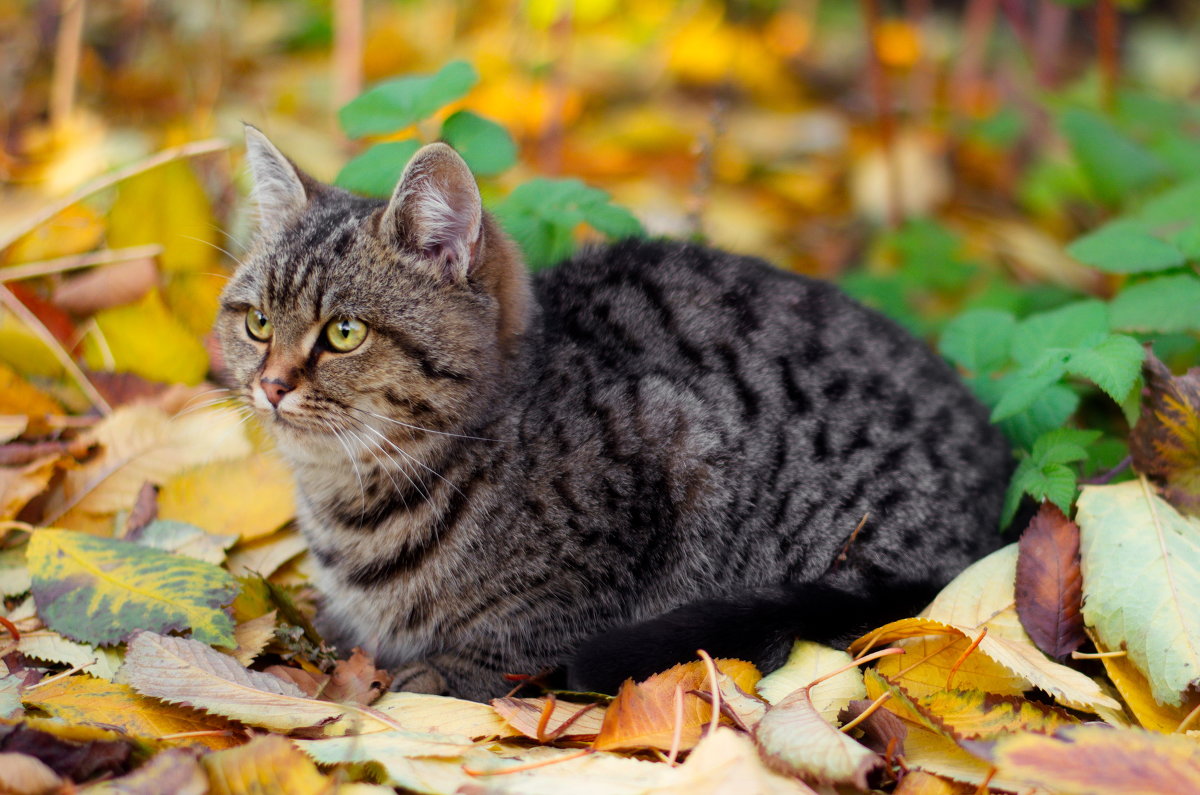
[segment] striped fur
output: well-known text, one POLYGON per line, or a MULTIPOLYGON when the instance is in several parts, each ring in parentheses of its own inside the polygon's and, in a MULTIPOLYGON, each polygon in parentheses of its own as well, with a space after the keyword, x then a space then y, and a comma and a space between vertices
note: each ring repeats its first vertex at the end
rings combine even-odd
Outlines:
POLYGON ((504 692, 503 672, 533 674, 563 666, 590 635, 654 618, 700 600, 732 600, 767 587, 820 582, 855 594, 879 585, 935 587, 995 545, 997 517, 1010 465, 1008 447, 951 369, 918 340, 829 285, 778 270, 760 261, 681 242, 632 240, 590 249, 529 282, 513 246, 485 213, 471 263, 458 278, 379 224, 387 205, 320 187, 299 217, 268 231, 226 289, 218 327, 231 380, 265 418, 296 476, 300 523, 317 563, 326 624, 339 642, 369 646, 411 686, 482 699, 504 692), (366 343, 346 355, 320 347, 323 323, 343 317, 361 319, 370 329, 366 343), (274 410, 255 393, 266 366, 287 367, 297 386, 274 410), (275 324, 269 345, 248 338, 243 317, 253 305, 275 324))

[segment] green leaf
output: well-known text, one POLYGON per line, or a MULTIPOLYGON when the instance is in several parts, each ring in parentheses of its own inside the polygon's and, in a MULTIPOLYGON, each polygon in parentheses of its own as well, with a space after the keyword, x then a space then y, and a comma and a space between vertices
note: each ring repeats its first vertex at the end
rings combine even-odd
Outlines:
POLYGON ((999 422, 1001 429, 1015 444, 1030 449, 1040 436, 1050 430, 1061 427, 1075 411, 1078 407, 1080 399, 1076 392, 1064 385, 1056 384, 1043 391, 1028 408, 999 422))
POLYGON ((1164 192, 1151 199, 1141 206, 1134 214, 1139 219, 1149 224, 1160 225, 1194 221, 1197 215, 1197 209, 1200 205, 1200 180, 1191 180, 1164 192))
POLYGON ((493 176, 509 168, 516 163, 517 147, 511 136, 503 126, 469 111, 457 111, 445 120, 441 132, 441 137, 459 152, 474 173, 483 176, 493 176))
POLYGON ((1111 301, 1109 313, 1113 329, 1138 332, 1161 332, 1166 333, 1200 329, 1200 279, 1190 274, 1159 277, 1126 287, 1111 301))
POLYGON ((989 373, 999 368, 1007 361, 1011 337, 1017 322, 1011 313, 992 309, 975 309, 962 313, 946 325, 939 343, 939 349, 942 354, 965 369, 977 373, 989 373))
POLYGON ((408 162, 421 145, 415 138, 376 144, 347 163, 336 177, 335 184, 342 188, 375 197, 389 197, 394 190, 408 162))
POLYGON ((1123 335, 1112 335, 1092 348, 1078 350, 1072 353, 1066 363, 1067 372, 1091 380, 1118 403, 1122 402, 1128 395, 1139 375, 1141 363, 1144 357, 1144 349, 1134 338, 1123 335))
POLYGON ((1185 517, 1151 491, 1143 480, 1112 485, 1086 487, 1079 501, 1077 521, 1081 529, 1081 559, 1084 587, 1084 618, 1094 628, 1106 649, 1126 648, 1130 659, 1148 679, 1154 696, 1161 703, 1180 706, 1183 692, 1200 679, 1200 519, 1185 517))
POLYGON ((991 422, 997 422, 1009 418, 1029 408, 1052 386, 1058 383, 1066 371, 1065 364, 1068 354, 1060 349, 1048 351, 1035 363, 1003 379, 1004 393, 991 413, 991 422))
POLYGON ((1047 350, 1058 348, 1072 349, 1092 346, 1107 337, 1109 330, 1106 304, 1095 300, 1083 300, 1053 310, 1033 315, 1020 322, 1012 335, 1011 346, 1012 357, 1020 364, 1029 365, 1039 360, 1047 350))
POLYGON ((1058 428, 1042 434, 1035 442, 1031 453, 1019 463, 1008 488, 1002 513, 1001 528, 1009 525, 1018 508, 1021 496, 1026 493, 1038 501, 1048 499, 1068 514, 1075 493, 1077 480, 1076 473, 1065 464, 1087 459, 1087 446, 1093 443, 1101 436, 1101 432, 1066 428, 1058 428))
POLYGON ((1102 434, 1098 431, 1064 428, 1059 428, 1043 434, 1035 443, 1030 456, 1040 465, 1051 464, 1063 464, 1087 459, 1086 448, 1097 440, 1102 434))
POLYGON ((452 61, 434 75, 415 75, 387 81, 368 90, 344 106, 339 112, 339 120, 346 134, 352 138, 396 132, 412 125, 434 114, 438 109, 463 96, 478 82, 478 76, 474 68, 465 61, 452 61))
POLYGON ((604 234, 616 238, 643 234, 642 226, 629 211, 612 204, 607 194, 576 179, 556 179, 537 178, 519 186, 494 209, 503 226, 523 249, 530 267, 535 270, 547 267, 570 255, 574 248, 574 230, 581 223, 589 224, 604 234))
POLYGON ((1067 253, 1079 261, 1110 273, 1134 273, 1158 271, 1180 266, 1187 262, 1184 254, 1173 244, 1156 237, 1141 223, 1125 219, 1107 223, 1095 231, 1077 239, 1067 246, 1067 253))
POLYGON ((1059 126, 1097 197, 1106 204, 1116 205, 1130 193, 1146 187, 1168 175, 1165 164, 1145 148, 1127 137, 1105 118, 1092 112, 1072 107, 1063 112, 1059 120, 1059 126))
POLYGON ((27 558, 32 577, 32 591, 39 614, 49 627, 72 639, 93 644, 114 644, 122 641, 136 630, 145 629, 161 633, 190 630, 195 639, 214 645, 235 646, 232 619, 220 608, 231 603, 238 589, 232 575, 219 567, 199 560, 169 554, 130 542, 59 529, 41 529, 33 533, 27 549, 27 558))

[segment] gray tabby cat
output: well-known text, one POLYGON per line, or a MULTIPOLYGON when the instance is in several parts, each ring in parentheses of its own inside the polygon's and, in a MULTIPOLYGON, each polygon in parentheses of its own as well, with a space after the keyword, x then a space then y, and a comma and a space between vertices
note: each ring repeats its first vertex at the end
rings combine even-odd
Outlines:
POLYGON ((963 567, 992 548, 1011 459, 1008 446, 952 370, 922 343, 828 284, 784 272, 761 261, 690 244, 636 239, 589 249, 531 280, 514 245, 482 207, 473 177, 460 157, 444 144, 427 145, 410 162, 389 202, 357 197, 307 177, 251 127, 246 140, 262 217, 259 240, 224 292, 218 327, 231 382, 266 422, 296 477, 299 522, 318 565, 325 623, 339 642, 371 647, 405 687, 484 700, 510 688, 502 673, 567 672, 557 680, 578 688, 613 690, 626 675, 643 676, 694 656, 697 648, 770 666, 781 661, 795 633, 830 643, 912 611, 963 567))

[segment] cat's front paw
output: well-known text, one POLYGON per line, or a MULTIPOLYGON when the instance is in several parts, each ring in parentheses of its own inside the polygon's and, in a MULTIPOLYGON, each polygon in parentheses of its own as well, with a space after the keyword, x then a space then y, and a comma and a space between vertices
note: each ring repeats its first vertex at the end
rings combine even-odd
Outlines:
POLYGON ((439 695, 448 695, 449 691, 448 685, 443 675, 429 663, 423 662, 416 662, 400 667, 392 672, 394 677, 390 687, 391 691, 400 691, 439 695))

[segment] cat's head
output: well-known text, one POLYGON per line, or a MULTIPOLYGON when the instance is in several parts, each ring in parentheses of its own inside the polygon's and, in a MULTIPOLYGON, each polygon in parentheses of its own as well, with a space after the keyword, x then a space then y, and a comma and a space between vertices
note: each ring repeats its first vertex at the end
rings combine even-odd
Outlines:
POLYGON ((524 327, 529 296, 524 267, 511 243, 482 209, 478 188, 465 162, 446 144, 426 145, 410 161, 389 201, 368 200, 318 182, 300 171, 258 129, 246 128, 247 152, 260 218, 256 243, 223 292, 217 329, 231 386, 265 419, 283 446, 332 445, 341 437, 366 438, 409 426, 447 432, 477 420, 524 327))

